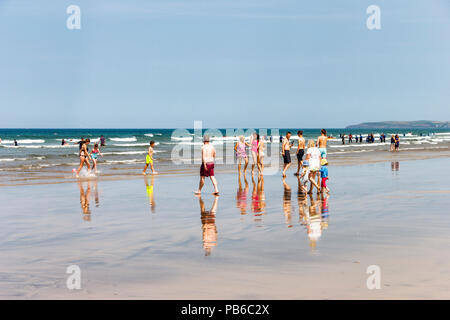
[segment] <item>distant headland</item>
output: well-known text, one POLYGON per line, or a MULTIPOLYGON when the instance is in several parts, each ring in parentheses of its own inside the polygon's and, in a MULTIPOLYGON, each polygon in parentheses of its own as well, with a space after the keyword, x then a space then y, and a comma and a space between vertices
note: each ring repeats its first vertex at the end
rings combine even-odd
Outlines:
POLYGON ((386 129, 390 128, 403 129, 418 129, 441 128, 450 128, 450 122, 448 121, 444 122, 440 121, 435 121, 422 120, 418 121, 392 121, 372 122, 368 122, 352 125, 345 127, 348 129, 386 129))

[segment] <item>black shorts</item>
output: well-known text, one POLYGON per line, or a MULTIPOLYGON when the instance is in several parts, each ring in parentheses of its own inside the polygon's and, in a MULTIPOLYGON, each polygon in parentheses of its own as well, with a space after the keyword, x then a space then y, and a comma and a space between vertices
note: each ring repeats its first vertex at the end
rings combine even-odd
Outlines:
POLYGON ((285 150, 283 157, 284 163, 284 164, 288 164, 291 163, 291 159, 290 152, 289 150, 285 150))
POLYGON ((303 159, 304 153, 304 149, 300 150, 299 150, 297 154, 296 154, 298 162, 301 162, 303 159))

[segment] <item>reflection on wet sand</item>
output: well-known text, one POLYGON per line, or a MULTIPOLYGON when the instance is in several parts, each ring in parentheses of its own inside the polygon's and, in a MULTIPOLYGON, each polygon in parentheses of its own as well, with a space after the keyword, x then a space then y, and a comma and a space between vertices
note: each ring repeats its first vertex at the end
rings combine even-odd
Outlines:
POLYGON ((244 174, 245 189, 242 188, 241 175, 239 175, 238 180, 238 189, 236 197, 236 205, 239 210, 240 208, 240 210, 241 215, 245 215, 247 212, 246 213, 247 207, 247 197, 249 188, 247 180, 244 174))
POLYGON ((304 221, 308 236, 311 249, 313 250, 317 247, 317 242, 320 238, 323 230, 327 229, 328 225, 329 214, 328 209, 328 195, 321 194, 317 196, 316 200, 313 195, 309 195, 310 203, 305 215, 304 221))
POLYGON ((266 205, 265 201, 264 186, 264 178, 259 176, 257 184, 256 183, 253 177, 252 178, 253 189, 252 192, 252 211, 254 215, 254 221, 256 222, 260 222, 262 221, 262 217, 264 214, 265 207, 266 205))
MULTIPOLYGON (((329 215, 328 208, 328 202, 329 194, 318 194, 314 196, 313 194, 306 194, 300 178, 298 177, 297 201, 299 218, 299 224, 305 227, 308 236, 311 249, 315 250, 318 241, 322 235, 322 231, 328 227, 328 219, 329 215)), ((285 218, 285 222, 288 228, 292 228, 294 225, 292 222, 293 203, 292 205, 292 192, 291 188, 284 178, 283 181, 283 185, 284 189, 282 206, 285 218)))
POLYGON ((153 213, 155 212, 155 208, 154 191, 154 177, 152 174, 151 179, 151 183, 149 186, 148 176, 144 176, 144 179, 146 187, 146 193, 149 200, 151 211, 153 213))
POLYGON ((93 185, 94 192, 94 196, 95 206, 98 208, 100 206, 99 197, 98 184, 97 180, 94 180, 93 184, 94 186, 93 185))
POLYGON ((306 226, 307 220, 306 212, 308 203, 305 190, 302 181, 299 175, 298 178, 298 184, 297 199, 299 215, 299 223, 302 225, 306 226))
POLYGON ((397 161, 392 161, 391 164, 391 170, 394 171, 399 171, 399 162, 397 161))
POLYGON ((215 222, 215 216, 217 208, 218 202, 218 196, 214 196, 214 201, 209 211, 206 210, 204 202, 199 195, 199 202, 201 214, 202 229, 203 247, 205 252, 205 256, 209 256, 212 252, 212 248, 216 246, 218 237, 217 234, 217 230, 215 222))
POLYGON ((91 182, 89 181, 87 182, 87 186, 86 190, 85 190, 81 181, 78 182, 80 193, 80 202, 83 215, 83 220, 88 221, 92 220, 91 219, 90 202, 91 186, 91 182))
POLYGON ((293 227, 292 226, 292 221, 291 202, 291 187, 287 184, 286 179, 287 178, 283 178, 282 182, 283 182, 284 191, 283 196, 283 210, 285 217, 285 221, 289 228, 293 227))

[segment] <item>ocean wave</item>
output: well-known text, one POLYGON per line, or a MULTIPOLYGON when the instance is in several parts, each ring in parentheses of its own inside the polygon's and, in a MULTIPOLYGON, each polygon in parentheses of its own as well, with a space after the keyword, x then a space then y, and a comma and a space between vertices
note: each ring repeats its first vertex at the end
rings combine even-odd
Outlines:
MULTIPOLYGON (((112 146, 122 147, 126 147, 143 146, 149 146, 149 143, 134 143, 130 144, 112 144, 112 146)), ((155 142, 155 145, 159 145, 159 142, 155 142)))
POLYGON ((132 136, 134 137, 124 138, 109 138, 109 140, 117 142, 135 142, 137 141, 136 137, 132 136))
POLYGON ((105 164, 118 164, 122 163, 126 164, 137 163, 142 163, 146 162, 140 159, 126 159, 124 160, 107 160, 106 159, 105 164))
POLYGON ((171 137, 171 140, 180 141, 188 141, 192 140, 192 137, 171 137))
POLYGON ((4 159, 0 159, 0 162, 9 162, 16 161, 27 160, 27 158, 2 158, 4 159))
POLYGON ((377 146, 387 146, 390 144, 386 143, 369 143, 371 144, 363 143, 359 144, 355 143, 354 144, 338 145, 329 145, 329 147, 334 148, 349 148, 360 147, 377 146))
POLYGON ((124 152, 111 152, 101 153, 104 155, 132 155, 141 154, 145 154, 149 151, 128 151, 124 152))
POLYGON ((152 137, 155 135, 151 133, 147 133, 149 134, 144 134, 144 136, 152 137))
MULTIPOLYGON (((18 144, 28 144, 41 143, 45 143, 45 140, 41 139, 18 139, 20 140, 16 140, 18 144)), ((9 143, 13 144, 14 142, 14 140, 2 140, 2 144, 5 143, 9 143)))
POLYGON ((78 145, 38 145, 28 145, 24 146, 22 145, 16 146, 12 146, 0 145, 0 147, 7 148, 18 149, 23 148, 28 149, 32 149, 51 148, 63 148, 78 147, 78 145))
POLYGON ((440 133, 434 133, 434 135, 446 135, 450 136, 450 132, 444 132, 440 133))

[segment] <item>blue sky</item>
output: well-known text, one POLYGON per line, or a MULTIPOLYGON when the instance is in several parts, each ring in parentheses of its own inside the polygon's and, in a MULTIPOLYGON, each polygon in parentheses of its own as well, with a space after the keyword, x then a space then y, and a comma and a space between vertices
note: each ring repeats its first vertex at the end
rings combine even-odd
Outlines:
POLYGON ((204 127, 304 127, 341 127, 359 122, 391 120, 450 120, 450 2, 446 0, 390 1, 354 1, 241 0, 237 1, 113 0, 31 0, 0 0, 0 127, 116 128, 193 127, 193 120, 203 120, 204 127), (369 31, 366 26, 366 8, 373 3, 381 8, 381 30, 369 31), (81 30, 67 30, 66 25, 66 9, 71 3, 81 7, 81 30))

